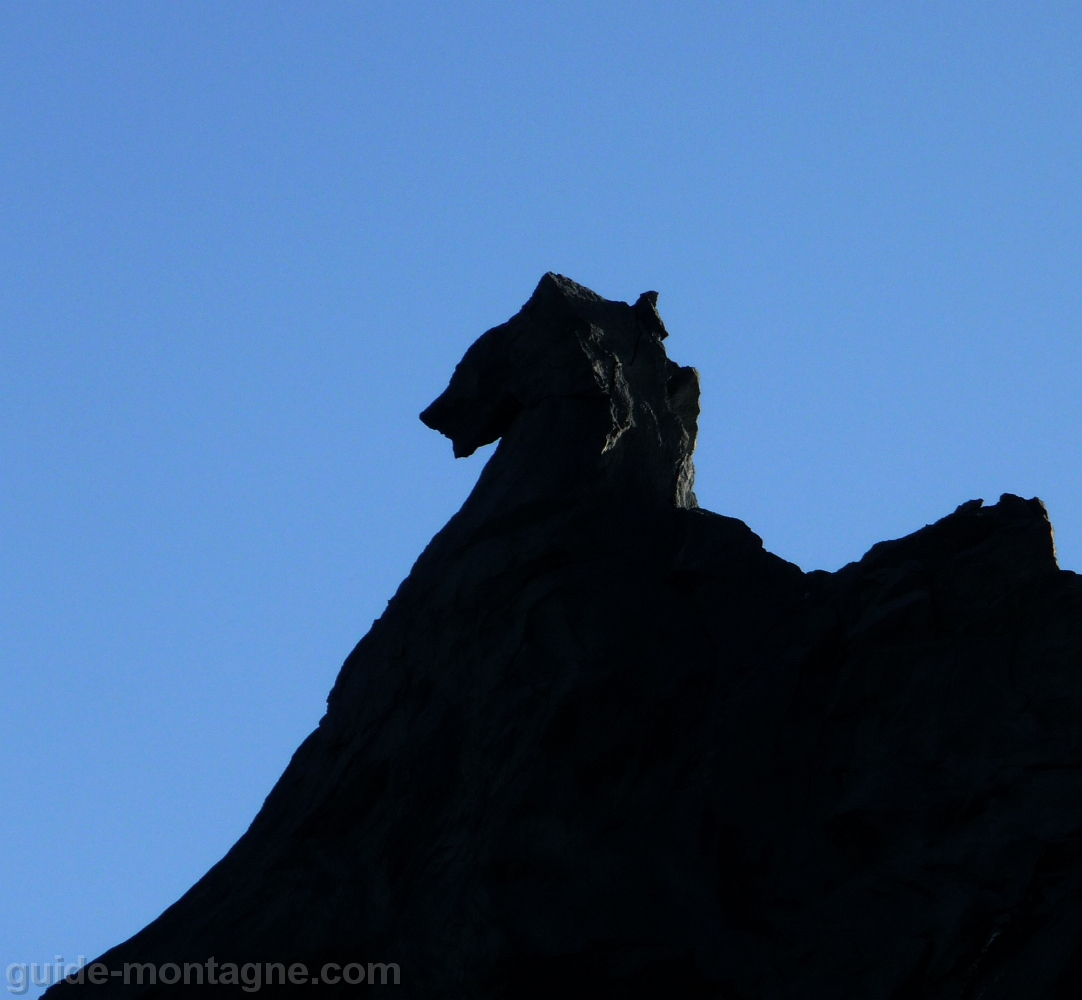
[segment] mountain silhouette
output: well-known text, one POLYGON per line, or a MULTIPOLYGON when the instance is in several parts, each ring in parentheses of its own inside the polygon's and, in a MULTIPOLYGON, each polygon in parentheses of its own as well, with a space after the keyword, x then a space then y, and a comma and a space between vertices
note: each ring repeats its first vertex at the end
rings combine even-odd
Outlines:
POLYGON ((874 548, 836 573, 806 572, 769 552, 745 523, 698 508, 693 489, 699 394, 697 373, 668 359, 654 292, 631 304, 606 300, 560 275, 546 274, 520 313, 479 337, 421 420, 451 439, 456 457, 500 440, 464 506, 427 546, 381 617, 344 662, 318 728, 302 743, 245 835, 196 885, 145 929, 100 957, 105 982, 54 986, 50 996, 157 997, 190 990, 214 994, 288 990, 317 995, 375 989, 432 999, 623 998, 1031 1000, 1082 996, 1082 581, 1057 565, 1050 522, 1041 502, 1004 494, 994 506, 971 500, 936 523, 874 548), (212 956, 217 984, 165 984, 189 962, 207 972, 212 956), (266 982, 272 964, 305 968, 284 986, 266 982), (330 981, 348 965, 360 985, 330 981))

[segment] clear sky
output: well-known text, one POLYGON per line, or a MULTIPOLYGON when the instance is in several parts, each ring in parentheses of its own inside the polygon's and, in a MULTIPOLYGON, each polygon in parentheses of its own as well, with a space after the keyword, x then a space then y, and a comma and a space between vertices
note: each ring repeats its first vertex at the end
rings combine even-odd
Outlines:
POLYGON ((0 6, 0 684, 0 964, 93 956, 135 932, 190 886, 243 832, 299 742, 316 724, 338 668, 432 535, 462 502, 487 456, 454 462, 449 444, 417 420, 472 339, 517 311, 545 270, 559 271, 614 299, 658 289, 673 358, 700 368, 703 392, 697 490, 703 506, 746 520, 772 550, 806 568, 840 568, 878 540, 909 533, 972 497, 1042 496, 1057 528, 1061 565, 1082 570, 1082 6, 1066 3, 798 3, 538 4, 9 3, 0 6))

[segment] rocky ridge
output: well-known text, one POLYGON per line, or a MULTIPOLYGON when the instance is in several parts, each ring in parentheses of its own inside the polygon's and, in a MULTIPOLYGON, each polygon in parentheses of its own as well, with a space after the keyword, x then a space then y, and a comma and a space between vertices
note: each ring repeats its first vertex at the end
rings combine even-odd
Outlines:
MULTIPOLYGON (((463 508, 431 542, 380 618, 344 663, 318 728, 301 746, 245 835, 205 877, 147 928, 101 957, 105 964, 206 962, 398 963, 401 995, 440 998, 623 997, 816 998, 1053 998, 1082 996, 1082 580, 1057 566, 1050 523, 1041 501, 1005 495, 992 507, 975 500, 909 537, 879 544, 842 571, 807 573, 769 553, 744 523, 699 509, 692 489, 699 379, 667 358, 654 292, 631 305, 605 300, 564 277, 547 274, 518 315, 480 337, 422 420, 451 439, 456 456, 501 441, 463 508)), ((107 984, 54 987, 134 998, 199 987, 107 984)))

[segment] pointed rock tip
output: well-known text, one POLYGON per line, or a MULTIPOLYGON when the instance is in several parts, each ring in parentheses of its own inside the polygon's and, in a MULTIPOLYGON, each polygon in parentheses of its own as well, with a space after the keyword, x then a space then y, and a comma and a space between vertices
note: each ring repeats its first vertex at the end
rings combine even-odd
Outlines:
POLYGON ((561 274, 550 271, 543 275, 531 296, 531 301, 542 295, 555 293, 566 299, 583 299, 591 301, 604 301, 603 297, 587 287, 561 274))
POLYGON ((647 330, 656 334, 663 340, 668 337, 668 332, 657 308, 658 292, 652 290, 643 292, 631 307, 641 325, 647 330))

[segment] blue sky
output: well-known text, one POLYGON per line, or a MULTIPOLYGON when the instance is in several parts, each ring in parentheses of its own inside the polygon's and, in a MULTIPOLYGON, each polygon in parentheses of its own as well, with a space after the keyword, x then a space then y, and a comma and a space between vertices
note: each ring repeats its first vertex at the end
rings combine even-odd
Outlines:
POLYGON ((417 420, 474 337, 517 311, 545 270, 560 271, 615 299, 657 288, 674 359, 700 368, 703 392, 697 492, 704 506, 746 520, 771 549, 807 568, 839 568, 878 540, 910 532, 975 496, 1040 495, 1051 509, 1064 568, 1082 569, 1082 184, 1082 14, 1076 4, 687 3, 679 4, 393 5, 357 4, 10 4, 0 7, 0 682, 4 703, 0 772, 0 964, 93 956, 139 929, 192 884, 241 835, 300 740, 315 726, 338 666, 476 479, 486 454, 455 463, 449 445, 417 420))

